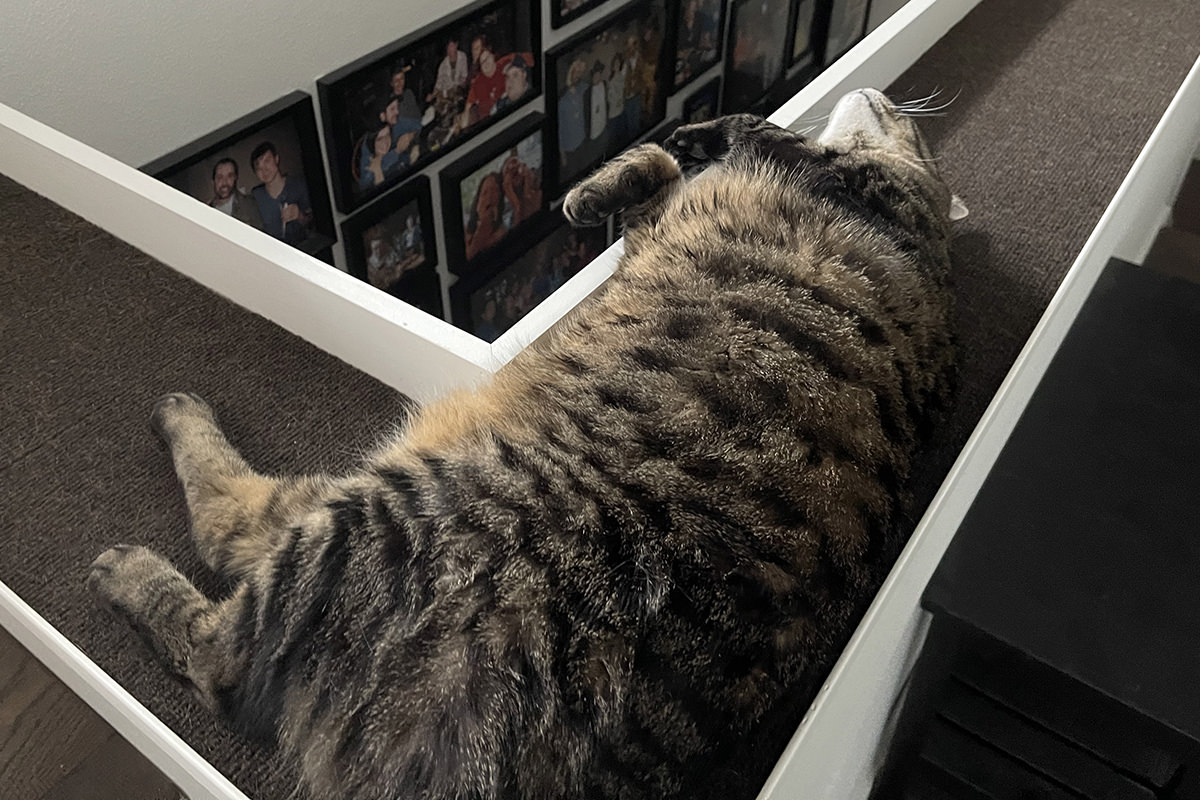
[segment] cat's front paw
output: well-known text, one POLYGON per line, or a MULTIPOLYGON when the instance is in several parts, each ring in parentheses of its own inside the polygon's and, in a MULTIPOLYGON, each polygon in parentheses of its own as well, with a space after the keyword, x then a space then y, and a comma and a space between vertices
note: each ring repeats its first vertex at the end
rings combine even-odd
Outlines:
POLYGON ((151 426, 169 444, 187 425, 215 425, 215 416, 210 406, 198 395, 191 393, 170 393, 158 399, 151 412, 151 426))
POLYGON ((606 195, 590 184, 586 182, 575 187, 569 192, 564 200, 562 208, 565 217, 570 225, 577 228, 588 227, 596 227, 604 223, 612 212, 607 201, 606 195))

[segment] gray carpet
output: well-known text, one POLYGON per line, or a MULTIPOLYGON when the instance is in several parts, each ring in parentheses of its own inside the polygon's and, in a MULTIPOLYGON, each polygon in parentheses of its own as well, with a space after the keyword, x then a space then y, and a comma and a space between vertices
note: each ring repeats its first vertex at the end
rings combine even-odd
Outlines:
MULTIPOLYGON (((189 389, 210 398, 234 442, 263 471, 341 470, 406 408, 403 398, 355 370, 220 298, 14 183, 0 178, 0 334, 4 342, 0 393, 0 577, 249 795, 264 800, 289 796, 290 779, 272 757, 225 732, 151 661, 125 629, 95 612, 82 587, 87 563, 104 548, 121 541, 147 544, 166 554, 210 591, 216 591, 186 541, 184 508, 165 452, 150 434, 147 418, 152 400, 166 391, 189 389)), ((1200 50, 1200 19, 1191 0, 1131 4, 1121 0, 986 0, 891 89, 894 97, 919 97, 938 87, 960 97, 945 114, 924 124, 952 184, 973 212, 960 226, 955 255, 963 370, 961 401, 922 464, 918 496, 929 499, 1200 50)))

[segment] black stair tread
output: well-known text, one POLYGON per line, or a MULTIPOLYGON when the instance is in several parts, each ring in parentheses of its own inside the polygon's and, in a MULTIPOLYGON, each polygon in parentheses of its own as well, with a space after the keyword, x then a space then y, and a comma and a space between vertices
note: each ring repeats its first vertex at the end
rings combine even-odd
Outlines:
POLYGON ((1193 739, 1200 740, 1200 695, 1190 677, 1200 675, 1200 651, 1194 634, 1200 627, 1200 503, 1196 502, 1200 478, 1200 286, 1115 260, 1103 272, 971 507, 927 589, 923 603, 935 613, 945 613, 1193 739))
POLYGON ((1154 789, 1127 778, 1086 752, 957 681, 950 681, 938 707, 939 716, 970 733, 1034 771, 1087 797, 1124 798, 1131 800, 1155 800, 1154 789))
POLYGON ((945 720, 935 718, 929 727, 919 758, 930 768, 949 776, 966 788, 964 796, 993 798, 997 800, 1016 800, 1020 798, 1034 797, 1040 800, 1079 800, 1081 795, 1070 791, 1025 768, 1022 764, 991 747, 945 720))
POLYGON ((1143 265, 1164 274, 1182 278, 1200 283, 1200 232, 1193 232, 1177 228, 1165 228, 1160 230, 1143 265))
POLYGON ((1157 790, 1165 789, 1175 779, 1182 766, 1181 757, 1169 748, 1177 742, 1169 742, 1161 729, 1123 706, 1112 702, 1099 702, 1091 690, 1058 672, 995 644, 979 642, 972 647, 972 656, 955 667, 955 678, 1000 704, 1052 731, 1103 761, 1157 790))
POLYGON ((1200 161, 1193 161, 1189 168, 1173 207, 1172 220, 1172 227, 1194 233, 1200 234, 1200 161))
POLYGON ((900 796, 901 800, 994 800, 991 796, 969 785, 926 760, 917 759, 900 796))

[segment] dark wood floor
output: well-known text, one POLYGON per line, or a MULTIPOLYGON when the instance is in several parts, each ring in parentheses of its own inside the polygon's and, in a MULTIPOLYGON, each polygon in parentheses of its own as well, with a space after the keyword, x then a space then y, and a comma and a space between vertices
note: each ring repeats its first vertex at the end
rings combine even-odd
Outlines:
POLYGON ((174 800, 182 795, 138 752, 4 630, 0 628, 0 797, 8 800, 174 800))

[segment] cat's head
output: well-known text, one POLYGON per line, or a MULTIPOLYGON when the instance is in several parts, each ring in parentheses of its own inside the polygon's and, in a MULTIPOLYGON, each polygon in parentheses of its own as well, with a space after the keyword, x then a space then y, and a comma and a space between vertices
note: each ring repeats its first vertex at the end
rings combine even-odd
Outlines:
POLYGON ((916 124, 915 119, 877 90, 868 88, 854 91, 842 97, 832 112, 817 144, 838 155, 854 161, 864 160, 877 163, 904 182, 920 186, 940 212, 953 221, 966 216, 966 208, 960 199, 952 195, 941 175, 931 150, 916 124))

